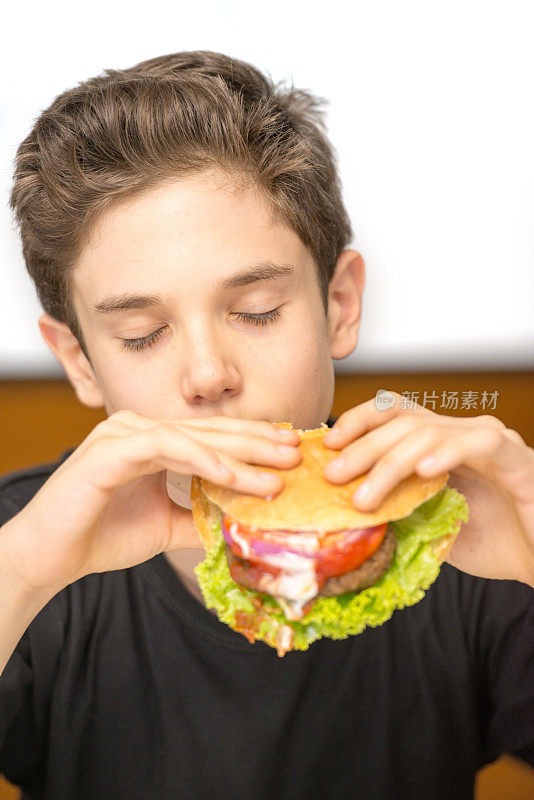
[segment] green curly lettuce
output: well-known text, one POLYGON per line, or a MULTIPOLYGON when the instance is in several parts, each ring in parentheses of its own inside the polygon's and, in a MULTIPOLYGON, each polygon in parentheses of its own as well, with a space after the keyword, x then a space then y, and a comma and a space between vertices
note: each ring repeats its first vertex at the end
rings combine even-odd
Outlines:
POLYGON ((277 649, 279 656, 291 649, 306 650, 312 642, 322 637, 341 639, 360 633, 368 626, 376 627, 388 620, 395 610, 416 604, 439 575, 440 562, 431 544, 445 535, 458 532, 462 522, 468 520, 468 507, 464 496, 456 490, 446 487, 402 519, 390 523, 396 537, 396 549, 390 568, 374 585, 357 593, 351 592, 333 597, 318 597, 301 621, 287 620, 283 610, 271 596, 241 586, 231 579, 220 523, 213 526, 216 542, 205 558, 195 569, 201 591, 207 607, 215 609, 220 620, 246 636, 251 642, 258 639, 277 649))

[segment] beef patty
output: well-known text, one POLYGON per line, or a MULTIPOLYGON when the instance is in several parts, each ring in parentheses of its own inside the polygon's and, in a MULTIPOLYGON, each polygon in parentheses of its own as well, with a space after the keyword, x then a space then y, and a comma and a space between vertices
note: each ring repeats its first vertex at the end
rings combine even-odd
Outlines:
MULTIPOLYGON (((388 569, 391 563, 395 550, 396 544, 395 535, 388 525, 385 537, 377 551, 357 568, 344 574, 328 578, 322 588, 319 596, 334 596, 349 592, 358 592, 375 584, 388 569)), ((257 589, 252 580, 247 581, 247 575, 251 570, 246 567, 252 567, 251 562, 240 558, 234 554, 229 545, 226 543, 226 554, 230 568, 234 562, 239 562, 242 567, 240 583, 250 589, 257 589)))
POLYGON ((358 592, 375 584, 379 579, 389 568, 395 551, 396 543, 395 535, 388 525, 384 539, 377 551, 357 568, 344 574, 327 579, 319 595, 324 596, 333 596, 348 592, 358 592))

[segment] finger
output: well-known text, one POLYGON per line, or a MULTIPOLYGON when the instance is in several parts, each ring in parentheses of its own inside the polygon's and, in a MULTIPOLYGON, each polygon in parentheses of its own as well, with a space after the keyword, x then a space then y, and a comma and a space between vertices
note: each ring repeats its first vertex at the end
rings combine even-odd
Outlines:
MULTIPOLYGON (((300 437, 297 430, 281 429, 266 421, 247 420, 225 417, 214 417, 199 419, 162 420, 146 418, 130 410, 122 410, 109 417, 107 421, 126 425, 134 429, 151 429, 160 424, 167 424, 184 430, 192 435, 209 434, 210 442, 214 441, 213 434, 220 432, 219 442, 232 442, 230 438, 222 438, 226 434, 241 434, 241 444, 254 437, 258 449, 259 443, 265 439, 266 444, 273 443, 283 443, 294 446, 300 444, 300 437)), ((231 454, 239 458, 239 452, 231 454)), ((276 459, 272 464, 278 466, 276 459)), ((271 448, 271 454, 277 452, 271 448)), ((290 451, 281 451, 287 455, 290 451)), ((254 463, 265 463, 261 460, 254 463)), ((260 453, 259 458, 263 458, 260 453)))
POLYGON ((453 417, 438 414, 430 409, 411 401, 409 407, 403 408, 404 397, 395 392, 389 392, 395 397, 394 406, 384 410, 377 407, 376 402, 376 397, 353 408, 342 414, 324 438, 325 445, 335 449, 341 449, 351 442, 354 438, 383 425, 392 419, 401 416, 412 417, 417 420, 423 419, 431 419, 437 423, 453 420, 458 426, 471 427, 474 421, 481 424, 504 428, 504 423, 494 416, 488 415, 482 415, 475 417, 453 417))
POLYGON ((302 459, 302 452, 300 447, 280 442, 263 436, 233 432, 219 431, 206 431, 199 429, 188 429, 188 434, 213 448, 221 455, 225 455, 246 463, 273 466, 279 468, 288 468, 296 466, 302 459))
POLYGON ((157 418, 146 417, 135 412, 129 409, 122 409, 110 415, 107 420, 102 423, 105 428, 108 424, 111 426, 121 427, 125 429, 136 430, 147 430, 155 428, 164 421, 157 418))
MULTIPOLYGON (((98 440, 112 436, 123 437, 142 432, 149 434, 157 442, 164 441, 166 433, 173 440, 181 435, 188 441, 198 441, 209 452, 215 454, 212 470, 208 464, 204 471, 183 465, 189 463, 185 458, 180 460, 181 466, 176 466, 174 461, 170 462, 154 457, 156 463, 143 466, 142 474, 148 474, 167 468, 187 474, 197 474, 219 484, 230 486, 236 490, 263 496, 274 495, 284 487, 281 478, 268 472, 262 475, 261 471, 246 466, 245 462, 274 466, 281 469, 294 467, 302 458, 302 453, 297 447, 280 443, 266 437, 238 435, 226 432, 209 431, 191 427, 187 430, 181 422, 152 420, 126 410, 115 413, 99 425, 95 435, 98 440), (219 471, 226 466, 232 473, 226 476, 219 471)), ((187 447, 183 452, 184 457, 188 452, 187 447)), ((176 447, 182 441, 178 438, 176 447)), ((296 433, 299 444, 300 439, 296 433)))
POLYGON ((56 471, 56 473, 61 473, 81 459, 84 459, 87 451, 91 447, 95 441, 112 437, 122 437, 131 434, 134 429, 110 417, 98 423, 75 449, 66 461, 61 464, 56 471))
POLYGON ((158 427, 132 431, 127 435, 117 435, 116 431, 109 435, 94 440, 86 452, 84 462, 84 469, 90 463, 94 471, 90 472, 94 485, 107 492, 128 482, 138 476, 156 473, 168 469, 187 474, 196 474, 219 484, 225 485, 234 480, 235 476, 226 464, 223 464, 214 450, 190 436, 169 426, 159 425, 158 427))
POLYGON ((449 471, 470 459, 489 457, 494 452, 503 438, 504 424, 495 418, 480 417, 478 423, 473 424, 473 419, 464 418, 459 425, 457 418, 450 418, 434 415, 432 424, 419 427, 379 459, 370 471, 367 479, 358 489, 354 496, 354 500, 358 507, 369 509, 377 507, 401 480, 414 472, 423 477, 432 477, 449 471), (463 430, 466 421, 469 428, 463 430))
POLYGON ((247 433, 251 435, 260 435, 275 441, 279 441, 300 442, 300 437, 297 431, 292 429, 280 428, 273 423, 263 420, 251 420, 220 416, 200 419, 193 419, 179 420, 180 424, 193 428, 209 430, 218 430, 236 433, 247 433))
POLYGON ((433 449, 432 453, 417 464, 418 472, 426 476, 453 469, 460 463, 476 467, 481 460, 487 460, 492 469, 499 478, 512 492, 516 497, 524 482, 527 489, 527 497, 532 498, 532 470, 534 453, 514 430, 490 425, 471 430, 459 436, 444 441, 433 449))
MULTIPOLYGON (((337 482, 345 483, 370 469, 382 456, 393 448, 397 442, 403 439, 415 429, 421 429, 421 420, 411 415, 401 415, 360 437, 346 446, 337 457, 331 460, 326 466, 324 472, 327 479, 337 482)), ((437 431, 439 427, 436 423, 432 428, 437 431)))
POLYGON ((263 470, 249 465, 224 454, 220 454, 220 461, 231 469, 234 474, 235 478, 224 485, 236 491, 255 495, 267 498, 271 498, 278 494, 284 487, 284 481, 279 475, 271 472, 267 469, 263 470))
MULTIPOLYGON (((129 409, 122 409, 111 414, 108 418, 97 425, 84 441, 89 442, 96 438, 107 435, 112 431, 125 434, 130 430, 154 429, 161 424, 168 424, 192 434, 212 432, 219 430, 228 433, 232 432, 265 438, 268 442, 283 443, 294 446, 300 444, 300 436, 296 430, 278 428, 273 424, 263 420, 243 420, 225 417, 214 417, 199 419, 177 420, 166 420, 147 418, 129 409)), ((279 466, 275 460, 274 465, 279 466)))
MULTIPOLYGON (((135 430, 119 420, 127 420, 142 430, 154 430, 157 424, 172 433, 177 430, 182 431, 191 438, 201 442, 216 453, 219 463, 225 465, 231 470, 234 480, 224 481, 224 485, 230 486, 236 490, 263 496, 277 493, 283 488, 283 482, 279 477, 268 472, 262 473, 246 465, 251 464, 273 466, 279 469, 287 469, 296 466, 302 459, 302 452, 298 447, 281 443, 275 439, 262 436, 232 432, 224 430, 207 429, 185 425, 181 422, 148 420, 137 415, 121 415, 115 418, 114 425, 117 432, 122 425, 125 432, 135 430)), ((221 483, 220 474, 215 481, 221 483)), ((230 425, 235 430, 240 429, 235 425, 230 425)), ((254 430, 254 426, 248 426, 249 430, 254 430)), ((300 437, 295 433, 300 444, 300 437)))
POLYGON ((119 410, 121 411, 115 412, 95 426, 80 444, 72 455, 79 455, 83 454, 88 446, 95 440, 115 434, 118 435, 127 435, 133 431, 138 430, 154 428, 160 424, 158 420, 148 419, 129 410, 119 410))
MULTIPOLYGON (((405 478, 417 472, 416 465, 428 452, 433 452, 440 441, 450 433, 439 426, 428 426, 414 431, 399 442, 376 462, 365 481, 360 485, 354 494, 353 501, 358 508, 364 508, 368 510, 378 507, 395 487, 405 478)), ((438 470, 437 475, 448 470, 438 470)))
POLYGON ((395 392, 391 392, 395 399, 394 405, 387 409, 381 410, 376 407, 376 396, 364 402, 345 412, 338 418, 333 426, 323 439, 324 445, 338 449, 353 440, 355 436, 360 436, 364 433, 382 425, 400 414, 407 415, 430 415, 435 413, 421 406, 412 404, 411 408, 405 409, 401 408, 402 396, 395 392))
POLYGON ((263 476, 262 471, 243 463, 227 455, 222 455, 193 437, 169 424, 161 424, 155 429, 147 428, 133 432, 128 436, 119 437, 115 435, 98 439, 92 444, 100 467, 95 483, 106 492, 140 475, 149 474, 168 469, 187 474, 196 474, 220 485, 228 486, 238 491, 265 497, 278 493, 283 487, 283 481, 279 476, 268 472, 263 476), (230 473, 224 474, 220 469, 226 469, 230 473))

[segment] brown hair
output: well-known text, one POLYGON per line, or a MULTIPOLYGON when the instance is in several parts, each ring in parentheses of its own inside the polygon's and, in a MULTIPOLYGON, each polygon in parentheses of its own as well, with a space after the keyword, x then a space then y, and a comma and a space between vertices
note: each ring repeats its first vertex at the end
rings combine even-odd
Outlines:
POLYGON ((17 151, 10 204, 20 231, 24 259, 45 312, 68 325, 88 358, 87 350, 74 308, 69 277, 97 219, 110 206, 172 178, 216 168, 237 181, 253 182, 265 197, 274 217, 293 230, 310 250, 315 261, 326 314, 328 290, 338 256, 352 238, 351 225, 342 200, 334 150, 328 140, 321 106, 326 102, 308 91, 276 84, 250 64, 213 51, 191 51, 156 57, 124 70, 108 70, 60 94, 40 116, 17 151))

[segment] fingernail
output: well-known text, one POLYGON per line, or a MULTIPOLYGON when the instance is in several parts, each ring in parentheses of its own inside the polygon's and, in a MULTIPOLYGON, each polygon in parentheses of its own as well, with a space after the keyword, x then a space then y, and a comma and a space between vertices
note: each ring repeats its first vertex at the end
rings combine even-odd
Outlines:
POLYGON ((287 429, 279 429, 278 433, 280 437, 286 440, 291 440, 295 439, 295 431, 287 429))
POLYGON ((266 481, 274 482, 274 481, 278 482, 277 476, 272 474, 273 473, 265 472, 259 472, 258 476, 261 481, 268 482, 266 481))
POLYGON ((332 429, 325 434, 323 441, 325 444, 333 446, 344 440, 340 430, 336 430, 332 429))
POLYGON ((354 497, 356 501, 361 500, 366 500, 370 495, 372 487, 370 481, 364 481, 358 488, 355 492, 354 497))
POLYGON ((295 452, 295 448, 291 446, 287 445, 277 445, 277 451, 285 455, 292 454, 295 452))
POLYGON ((423 470, 434 467, 437 463, 436 456, 432 455, 423 458, 417 465, 418 468, 422 468, 423 470))
POLYGON ((337 458, 329 462, 329 468, 333 468, 334 470, 338 470, 343 469, 346 465, 346 460, 343 458, 337 458))
POLYGON ((330 437, 336 436, 341 432, 340 428, 333 427, 324 435, 330 437))

